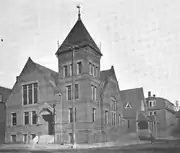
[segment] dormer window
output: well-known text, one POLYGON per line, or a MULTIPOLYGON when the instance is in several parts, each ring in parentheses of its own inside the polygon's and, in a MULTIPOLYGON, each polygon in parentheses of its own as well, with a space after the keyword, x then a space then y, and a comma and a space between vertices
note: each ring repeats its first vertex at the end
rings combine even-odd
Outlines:
POLYGON ((82 72, 82 62, 77 62, 77 75, 81 74, 82 72))

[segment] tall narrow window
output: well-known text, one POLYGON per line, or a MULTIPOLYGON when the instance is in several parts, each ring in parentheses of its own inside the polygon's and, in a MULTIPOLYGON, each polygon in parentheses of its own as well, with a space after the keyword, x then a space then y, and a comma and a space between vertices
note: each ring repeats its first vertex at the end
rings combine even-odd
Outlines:
POLYGON ((115 113, 111 112, 112 121, 112 125, 114 125, 114 114, 115 113))
POLYGON ((23 104, 26 105, 27 105, 27 85, 23 85, 23 104))
POLYGON ((92 75, 92 70, 91 72, 92 68, 92 64, 93 63, 89 62, 89 74, 92 75))
POLYGON ((71 85, 69 85, 66 87, 66 91, 67 95, 66 93, 67 97, 67 100, 71 100, 72 93, 71 92, 72 88, 71 90, 71 85))
POLYGON ((92 75, 95 76, 95 65, 93 65, 92 68, 92 75))
POLYGON ((96 65, 96 76, 98 76, 98 67, 96 65))
POLYGON ((64 77, 67 77, 68 76, 68 72, 67 65, 63 66, 63 69, 64 77))
POLYGON ((29 84, 28 87, 28 94, 29 104, 32 104, 32 92, 33 94, 32 89, 32 84, 29 84))
POLYGON ((70 72, 70 76, 72 76, 72 64, 69 65, 70 72))
POLYGON ((96 94, 97 90, 96 86, 92 85, 91 86, 92 98, 92 100, 96 101, 96 94))
POLYGON ((119 114, 118 119, 118 124, 120 127, 121 123, 121 116, 119 114))
POLYGON ((72 123, 73 121, 73 109, 71 108, 69 108, 69 122, 72 123))
POLYGON ((82 62, 78 62, 77 65, 77 75, 81 74, 82 72, 82 62))
POLYGON ((27 125, 29 124, 29 112, 24 112, 24 124, 27 125))
POLYGON ((34 83, 34 103, 37 103, 38 101, 38 83, 34 83))
POLYGON ((108 110, 105 110, 105 124, 108 124, 108 118, 109 118, 108 114, 108 110))
POLYGON ((94 75, 96 78, 97 73, 96 75, 96 66, 94 64, 94 75))
POLYGON ((12 126, 18 125, 17 124, 17 118, 16 113, 11 113, 12 126))
POLYGON ((96 116, 96 108, 93 108, 92 111, 92 122, 95 122, 96 116))
POLYGON ((32 111, 32 124, 37 124, 37 120, 36 111, 32 111))
POLYGON ((75 84, 75 99, 79 99, 79 85, 77 84, 75 84))
POLYGON ((116 112, 114 112, 114 124, 116 127, 116 112))

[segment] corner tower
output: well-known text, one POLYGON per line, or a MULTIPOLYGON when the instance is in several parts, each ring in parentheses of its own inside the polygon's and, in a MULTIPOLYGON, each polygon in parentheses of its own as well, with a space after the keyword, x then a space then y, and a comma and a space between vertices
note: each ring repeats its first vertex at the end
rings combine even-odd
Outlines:
POLYGON ((81 62, 82 70, 81 74, 91 74, 95 76, 100 77, 100 61, 102 54, 100 50, 90 35, 83 23, 81 19, 80 12, 78 14, 78 19, 73 27, 61 45, 58 49, 56 53, 56 55, 58 59, 58 70, 62 78, 66 77, 71 76, 71 69, 72 53, 72 49, 76 50, 75 51, 74 58, 75 56, 75 65, 74 70, 75 76, 78 69, 78 62, 81 62))

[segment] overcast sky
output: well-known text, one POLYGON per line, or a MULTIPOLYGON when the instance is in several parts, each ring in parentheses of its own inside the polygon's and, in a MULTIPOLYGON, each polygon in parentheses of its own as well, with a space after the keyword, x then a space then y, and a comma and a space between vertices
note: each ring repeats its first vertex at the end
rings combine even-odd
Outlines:
POLYGON ((30 57, 36 62, 57 71, 58 66, 55 54, 57 50, 57 40, 61 43, 65 38, 77 19, 77 4, 81 4, 82 20, 91 35, 99 47, 101 42, 101 48, 103 55, 101 62, 101 70, 108 69, 114 65, 119 84, 120 90, 132 88, 143 87, 145 96, 149 90, 158 96, 166 98, 173 102, 180 99, 180 23, 180 4, 179 0, 94 0, 0 0, 0 39, 1 37, 5 40, 0 43, 0 85, 12 88, 16 78, 20 73, 29 57, 30 57))

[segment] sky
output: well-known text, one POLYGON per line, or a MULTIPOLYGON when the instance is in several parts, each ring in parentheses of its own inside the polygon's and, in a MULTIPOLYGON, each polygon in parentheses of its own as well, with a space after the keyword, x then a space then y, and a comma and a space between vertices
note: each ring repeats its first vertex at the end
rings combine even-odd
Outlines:
POLYGON ((22 70, 29 57, 34 61, 47 67, 57 71, 58 67, 57 59, 55 55, 57 48, 57 40, 61 44, 77 20, 77 10, 76 5, 81 5, 81 16, 82 20, 90 34, 101 49, 103 56, 101 59, 101 70, 110 69, 111 65, 115 65, 114 66, 119 84, 120 90, 143 87, 145 98, 149 90, 158 97, 163 97, 174 103, 178 99, 180 102, 180 97, 179 93, 180 89, 180 21, 180 1, 178 0, 89 0, 12 0, 0 0, 0 36, 4 41, 0 43, 0 86, 12 88, 15 82, 16 78, 22 70))

